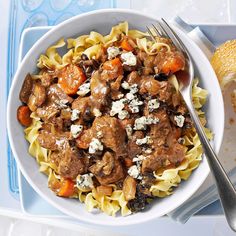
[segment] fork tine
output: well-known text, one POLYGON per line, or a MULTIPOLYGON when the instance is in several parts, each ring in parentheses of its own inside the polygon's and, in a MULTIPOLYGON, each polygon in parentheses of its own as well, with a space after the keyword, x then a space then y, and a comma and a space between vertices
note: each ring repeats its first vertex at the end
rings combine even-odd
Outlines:
POLYGON ((160 36, 163 37, 169 37, 167 32, 166 31, 160 23, 160 22, 157 21, 158 27, 159 25, 160 31, 159 28, 158 30, 156 26, 152 24, 152 25, 154 28, 156 30, 160 32, 160 36))
POLYGON ((170 26, 162 17, 161 20, 162 20, 164 24, 168 29, 171 34, 172 35, 168 34, 171 39, 176 46, 181 49, 181 50, 187 54, 188 54, 187 48, 185 46, 182 41, 179 37, 170 26))
POLYGON ((157 36, 158 36, 162 37, 162 33, 153 23, 152 25, 153 29, 157 36))
POLYGON ((148 32, 153 41, 157 41, 156 40, 154 35, 148 26, 146 26, 148 32))

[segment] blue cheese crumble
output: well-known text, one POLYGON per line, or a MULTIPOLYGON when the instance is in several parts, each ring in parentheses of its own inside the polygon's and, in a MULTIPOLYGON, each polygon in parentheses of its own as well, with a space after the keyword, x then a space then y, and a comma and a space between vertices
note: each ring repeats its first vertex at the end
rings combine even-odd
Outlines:
POLYGON ((112 102, 112 107, 110 112, 110 116, 116 116, 114 115, 118 114, 118 118, 120 119, 124 119, 128 117, 129 117, 129 115, 128 111, 124 110, 123 109, 128 100, 126 98, 122 98, 122 99, 115 101, 112 102))
POLYGON ((77 92, 78 95, 83 96, 84 96, 90 92, 90 83, 85 83, 80 86, 78 91, 77 92))
POLYGON ((122 120, 129 117, 129 115, 128 111, 124 110, 120 111, 118 114, 118 118, 122 120))
POLYGON ((142 179, 142 176, 140 174, 140 166, 134 165, 132 165, 128 170, 128 174, 132 177, 136 179, 142 179))
POLYGON ((185 119, 186 118, 182 115, 176 115, 178 116, 174 116, 174 119, 178 127, 183 127, 185 119))
POLYGON ((73 109, 71 115, 71 121, 75 121, 75 120, 79 119, 79 117, 80 111, 77 109, 73 109))
POLYGON ((153 143, 153 141, 150 136, 147 136, 141 139, 137 139, 136 141, 136 144, 139 145, 149 144, 153 143))
POLYGON ((130 88, 130 86, 128 82, 124 81, 123 83, 122 81, 121 87, 126 90, 129 90, 130 88))
POLYGON ((108 57, 109 60, 114 58, 120 54, 120 49, 117 47, 111 46, 113 47, 108 47, 107 51, 108 57))
POLYGON ((148 108, 150 112, 154 111, 154 110, 159 108, 160 104, 158 100, 159 99, 150 99, 152 100, 148 101, 148 108))
POLYGON ((142 161, 146 159, 146 156, 142 155, 136 155, 138 156, 134 157, 132 161, 134 162, 138 162, 139 164, 140 165, 142 161))
POLYGON ((122 62, 123 60, 123 65, 134 66, 137 64, 137 59, 135 55, 131 52, 126 52, 128 53, 122 53, 121 56, 122 62))
POLYGON ((143 102, 139 100, 137 99, 139 98, 134 98, 136 99, 131 100, 128 106, 132 113, 138 113, 139 111, 139 106, 143 105, 143 102))
POLYGON ((149 125, 156 124, 160 121, 159 120, 158 118, 151 117, 147 117, 143 116, 141 117, 136 119, 134 125, 134 130, 146 130, 148 124, 149 125))
POLYGON ((79 136, 83 129, 83 126, 81 125, 71 125, 70 130, 73 138, 77 138, 79 136))
POLYGON ((79 175, 77 176, 76 181, 76 186, 79 188, 87 188, 92 189, 94 187, 92 178, 93 176, 93 174, 89 173, 90 174, 79 175))
POLYGON ((99 139, 95 138, 93 138, 89 145, 89 152, 90 154, 94 154, 99 151, 103 151, 103 146, 99 139))

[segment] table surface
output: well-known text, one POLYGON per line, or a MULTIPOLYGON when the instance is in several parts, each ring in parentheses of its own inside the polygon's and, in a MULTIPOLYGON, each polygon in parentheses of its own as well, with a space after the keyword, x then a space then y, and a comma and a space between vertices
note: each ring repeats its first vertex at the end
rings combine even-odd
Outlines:
MULTIPOLYGON (((236 18, 232 12, 232 2, 229 0, 175 0, 151 0, 145 1, 145 8, 142 0, 131 0, 124 4, 124 0, 122 0, 117 2, 117 7, 121 7, 123 6, 139 10, 144 12, 153 14, 161 8, 164 18, 170 18, 176 14, 178 14, 183 17, 186 21, 196 23, 196 22, 207 23, 229 23, 235 22, 236 18)), ((75 232, 69 231, 70 226, 65 224, 65 229, 57 229, 55 221, 34 218, 30 220, 35 222, 28 222, 29 217, 22 215, 19 208, 19 212, 12 213, 11 211, 0 212, 0 215, 5 215, 0 217, 0 235, 24 235, 32 235, 32 232, 36 235, 65 235, 65 232, 70 235, 75 235, 75 232), (37 228, 38 229, 36 234, 35 233, 37 228)), ((187 224, 183 226, 169 220, 162 219, 157 222, 157 226, 161 229, 167 228, 165 235, 171 235, 174 231, 176 235, 199 235, 200 233, 204 235, 234 235, 229 229, 223 217, 196 217, 195 219, 191 219, 187 224), (164 223, 166 227, 162 227, 164 223)), ((9 10, 9 1, 0 0, 0 12, 1 18, 0 33, 1 37, 0 52, 0 57, 2 60, 0 74, 0 88, 6 87, 7 61, 7 41, 9 10)), ((0 182, 0 191, 8 192, 8 182, 6 180, 0 182)), ((87 229, 82 227, 73 228, 82 235, 87 235, 87 229)), ((6 123, 6 119, 5 115, 1 114, 0 119, 0 123, 4 124, 6 123)), ((6 130, 2 130, 0 133, 0 139, 6 137, 6 130)), ((6 153, 7 142, 2 148, 2 153, 6 153)), ((98 235, 103 234, 100 232, 94 232, 90 231, 91 235, 98 235)), ((122 234, 126 234, 129 235, 129 231, 122 230, 122 234)), ((11 206, 8 208, 14 208, 14 202, 11 202, 11 206)), ((1 99, 6 98, 5 94, 1 96, 1 99)), ((6 100, 2 103, 6 105, 6 100)), ((18 205, 16 200, 15 204, 18 205)), ((150 235, 156 235, 154 233, 150 235)))

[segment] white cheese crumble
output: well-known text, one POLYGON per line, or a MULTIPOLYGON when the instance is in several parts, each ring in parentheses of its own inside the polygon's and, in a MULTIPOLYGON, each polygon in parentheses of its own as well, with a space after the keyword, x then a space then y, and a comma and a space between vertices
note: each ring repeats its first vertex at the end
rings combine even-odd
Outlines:
POLYGON ((126 52, 128 53, 122 53, 121 56, 122 62, 123 60, 123 65, 134 66, 137 64, 137 59, 135 55, 131 52, 126 52))
POLYGON ((141 139, 137 139, 136 141, 136 144, 139 145, 149 144, 153 143, 153 141, 150 136, 147 136, 141 139))
POLYGON ((100 110, 96 108, 94 108, 93 111, 93 113, 95 117, 99 117, 103 115, 102 114, 100 110))
POLYGON ((90 154, 94 154, 98 151, 103 151, 103 146, 101 142, 96 138, 93 138, 89 145, 89 152, 90 154))
POLYGON ((139 118, 138 117, 135 121, 134 128, 136 130, 146 130, 146 127, 147 125, 156 124, 160 121, 159 120, 158 118, 148 117, 143 116, 139 118))
POLYGON ((141 117, 136 119, 134 125, 134 130, 145 130, 146 128, 146 117, 144 116, 141 117))
POLYGON ((90 92, 90 83, 85 83, 80 86, 78 92, 77 90, 77 94, 81 96, 85 96, 86 94, 90 92))
POLYGON ((143 102, 139 100, 137 99, 139 98, 134 98, 136 99, 131 100, 128 106, 132 113, 138 113, 139 111, 139 106, 143 105, 143 102))
POLYGON ((158 118, 151 117, 147 117, 146 120, 146 124, 149 125, 156 124, 160 121, 159 120, 158 118))
POLYGON ((127 135, 128 138, 130 139, 132 137, 133 129, 132 131, 132 127, 129 123, 125 128, 127 135))
POLYGON ((82 131, 83 130, 83 126, 81 125, 71 125, 70 130, 73 138, 77 138, 82 131))
POLYGON ((130 86, 130 93, 134 94, 138 92, 138 84, 134 84, 130 86))
POLYGON ((120 93, 122 94, 120 94, 117 96, 119 100, 120 99, 124 97, 124 94, 120 93))
POLYGON ((130 84, 129 86, 128 82, 124 81, 123 83, 122 81, 121 87, 127 90, 131 89, 130 88, 130 84))
POLYGON ((129 92, 129 93, 126 94, 126 98, 129 100, 133 100, 135 97, 135 95, 134 94, 129 92))
POLYGON ((80 111, 77 109, 73 109, 71 115, 71 121, 75 121, 75 120, 79 119, 79 117, 80 111))
POLYGON ((142 179, 141 175, 140 174, 140 167, 139 167, 135 165, 131 166, 128 170, 128 174, 132 177, 138 179, 142 179))
POLYGON ((176 115, 178 116, 174 116, 174 119, 177 125, 177 126, 182 127, 183 127, 185 119, 186 118, 182 115, 176 115))
POLYGON ((139 163, 146 159, 146 156, 142 155, 136 155, 138 156, 134 157, 132 161, 135 162, 139 162, 139 163))
POLYGON ((76 181, 76 186, 79 188, 90 188, 90 189, 94 187, 92 178, 93 176, 93 174, 89 173, 90 174, 79 175, 77 176, 76 181))
POLYGON ((127 101, 128 100, 124 98, 116 101, 114 101, 112 103, 112 107, 110 112, 110 116, 113 116, 117 114, 122 111, 123 107, 124 109, 125 104, 127 101))
POLYGON ((109 47, 107 48, 108 58, 109 60, 115 57, 120 54, 120 49, 117 47, 111 46, 113 47, 109 47))
POLYGON ((158 100, 159 99, 150 99, 152 100, 148 101, 148 108, 151 113, 152 111, 159 108, 160 104, 158 100))
POLYGON ((149 149, 145 149, 144 152, 147 154, 151 154, 152 153, 152 149, 148 148, 149 149))
POLYGON ((118 114, 118 118, 122 120, 129 117, 129 115, 128 111, 124 110, 120 111, 118 114))

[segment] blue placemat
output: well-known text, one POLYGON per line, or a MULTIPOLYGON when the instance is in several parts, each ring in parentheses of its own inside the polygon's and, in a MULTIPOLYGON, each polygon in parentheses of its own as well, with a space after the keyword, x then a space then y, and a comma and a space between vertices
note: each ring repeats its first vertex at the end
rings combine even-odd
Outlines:
MULTIPOLYGON (((7 86, 7 94, 8 94, 11 83, 16 70, 17 69, 18 59, 19 46, 22 33, 26 28, 38 26, 52 26, 57 24, 67 19, 79 14, 90 11, 99 9, 108 8, 112 8, 116 7, 116 0, 11 0, 10 13, 8 39, 8 56, 7 79, 8 79, 7 86)), ((19 189, 17 175, 17 167, 13 156, 8 142, 8 166, 9 190, 15 198, 19 199, 19 189)))

